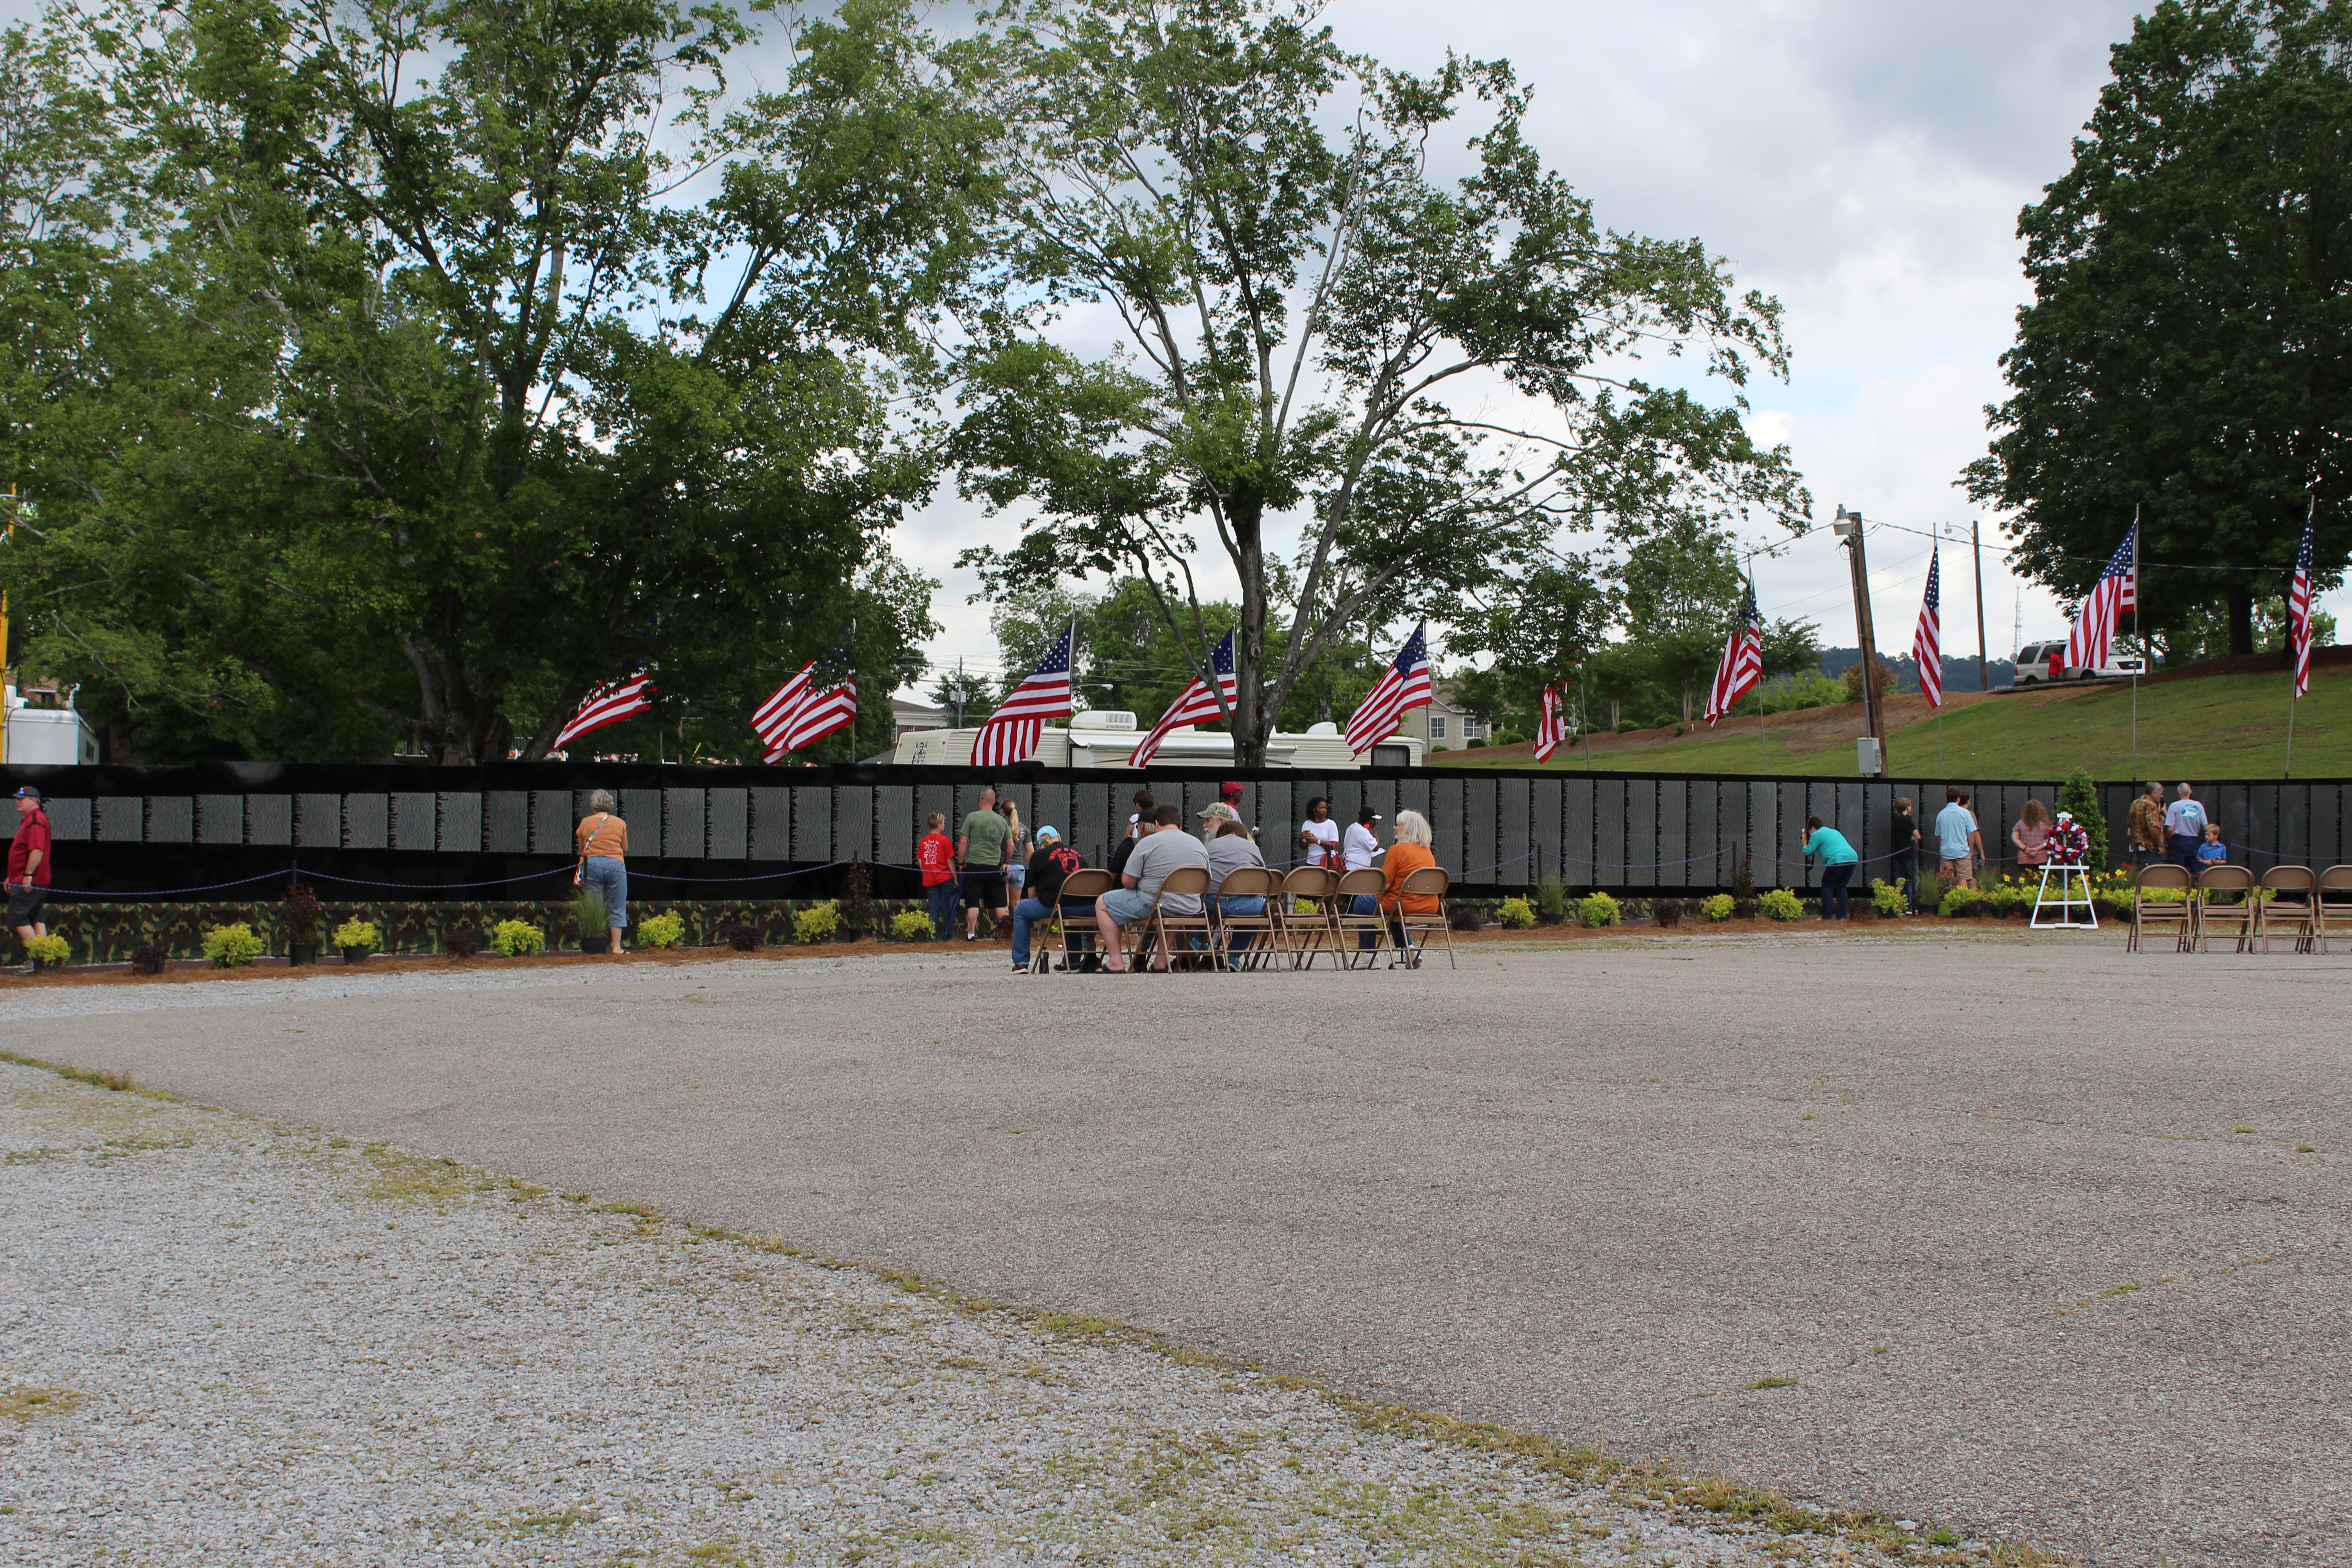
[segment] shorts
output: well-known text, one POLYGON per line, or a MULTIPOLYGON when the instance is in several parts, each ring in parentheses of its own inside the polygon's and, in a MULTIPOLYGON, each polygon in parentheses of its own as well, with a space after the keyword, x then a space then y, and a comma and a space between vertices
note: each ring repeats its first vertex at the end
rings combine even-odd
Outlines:
POLYGON ((34 885, 12 887, 8 889, 7 904, 8 922, 11 927, 37 923, 49 890, 46 886, 34 885))
POLYGON ((1972 877, 1973 871, 1972 857, 1964 853, 1957 857, 1944 857, 1940 863, 1942 874, 1946 877, 1965 881, 1972 877))
POLYGON ((1120 888, 1103 894, 1097 901, 1097 909, 1109 915, 1115 924, 1124 927, 1148 918, 1155 901, 1134 889, 1120 888))
POLYGON ((962 899, 967 905, 973 908, 1002 909, 1007 907, 1005 879, 1001 869, 992 868, 985 869, 966 869, 962 876, 962 899))

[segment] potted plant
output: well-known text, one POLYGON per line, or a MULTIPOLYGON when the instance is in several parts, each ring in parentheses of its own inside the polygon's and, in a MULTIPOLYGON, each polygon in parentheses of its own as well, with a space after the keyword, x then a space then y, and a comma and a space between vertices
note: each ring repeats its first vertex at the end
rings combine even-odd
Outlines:
POLYGON ((52 933, 27 938, 24 944, 35 972, 54 973, 62 970, 69 955, 70 950, 68 939, 58 934, 52 933))
POLYGON ((373 923, 353 916, 337 928, 333 934, 334 942, 340 950, 346 964, 353 964, 364 962, 378 943, 380 932, 373 923))
POLYGON ((608 906, 602 893, 583 886, 573 894, 571 907, 578 936, 580 950, 583 952, 606 952, 610 951, 609 917, 608 906))
POLYGON ((326 911, 309 885, 291 880, 281 906, 279 928, 282 940, 286 942, 289 965, 314 964, 318 960, 319 946, 326 923, 326 911))

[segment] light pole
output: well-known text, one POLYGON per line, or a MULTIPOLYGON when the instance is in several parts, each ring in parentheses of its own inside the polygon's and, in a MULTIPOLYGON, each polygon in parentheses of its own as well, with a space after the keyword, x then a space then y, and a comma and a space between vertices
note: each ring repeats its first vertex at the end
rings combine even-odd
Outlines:
POLYGON ((1867 584, 1864 520, 1861 514, 1849 512, 1840 504, 1833 525, 1833 533, 1842 539, 1849 554, 1861 663, 1865 723, 1875 753, 1874 773, 1882 780, 1888 776, 1882 705, 1879 699, 1874 637, 1867 584))

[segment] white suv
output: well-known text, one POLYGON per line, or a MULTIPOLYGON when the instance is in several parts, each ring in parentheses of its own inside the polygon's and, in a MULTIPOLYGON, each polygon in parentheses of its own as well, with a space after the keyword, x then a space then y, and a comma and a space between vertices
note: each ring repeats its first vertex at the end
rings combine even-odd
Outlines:
MULTIPOLYGON (((2016 655, 2014 682, 2019 686, 2050 681, 2049 663, 2053 656, 2063 658, 2067 643, 2063 639, 2024 646, 2016 655)), ((2129 651, 2112 652, 2107 663, 2096 668, 2062 665, 2062 679, 2128 679, 2147 672, 2145 657, 2129 651)))

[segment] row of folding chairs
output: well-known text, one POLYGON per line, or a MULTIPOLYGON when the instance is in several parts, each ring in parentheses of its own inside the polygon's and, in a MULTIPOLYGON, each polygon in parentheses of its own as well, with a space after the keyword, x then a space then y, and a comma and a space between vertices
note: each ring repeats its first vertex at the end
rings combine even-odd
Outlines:
MULTIPOLYGON (((1424 868, 1408 874, 1401 890, 1405 899, 1434 898, 1437 913, 1390 915, 1376 906, 1386 887, 1384 873, 1370 868, 1339 873, 1320 868, 1297 868, 1283 875, 1266 868, 1246 867, 1230 871, 1214 899, 1209 895, 1209 873, 1201 868, 1181 868, 1165 879, 1148 917, 1120 930, 1124 961, 1133 965, 1155 952, 1167 953, 1171 966, 1238 970, 1311 968, 1318 958, 1328 958, 1334 968, 1376 968, 1384 949, 1391 957, 1416 968, 1423 952, 1442 942, 1451 967, 1458 967, 1444 907, 1451 875, 1441 868, 1424 868), (1225 915, 1222 898, 1263 898, 1262 915, 1225 915), (1171 899, 1199 899, 1202 911, 1192 915, 1170 908, 1171 899), (1357 913, 1359 897, 1374 899, 1374 913, 1357 913)), ((1108 870, 1081 869, 1064 879, 1051 923, 1033 939, 1031 966, 1039 973, 1099 948, 1096 921, 1089 907, 1117 885, 1108 870)))
POLYGON ((2140 951, 2147 934, 2170 928, 2175 933, 2175 951, 2205 952, 2215 935, 2234 936, 2236 952, 2270 951, 2272 942, 2292 935, 2295 952, 2326 952, 2331 909, 2338 930, 2352 935, 2352 865, 2336 865, 2316 872, 2309 867, 2277 865, 2257 878, 2248 867, 2217 866, 2195 877, 2178 864, 2158 863, 2144 867, 2135 880, 2133 909, 2126 950, 2140 951), (2176 891, 2177 900, 2154 900, 2146 895, 2158 889, 2176 891), (2216 895, 2234 895, 2236 901, 2217 901, 2216 895))

